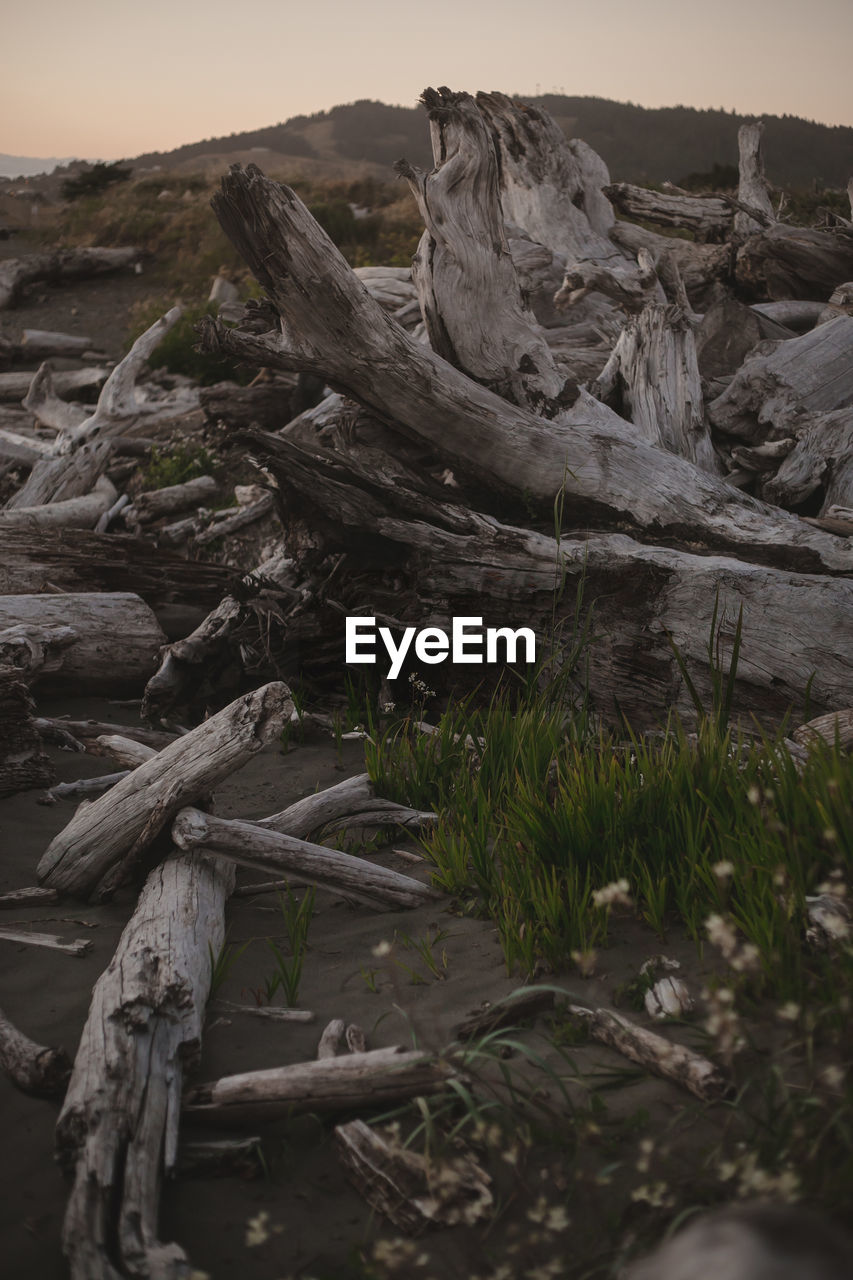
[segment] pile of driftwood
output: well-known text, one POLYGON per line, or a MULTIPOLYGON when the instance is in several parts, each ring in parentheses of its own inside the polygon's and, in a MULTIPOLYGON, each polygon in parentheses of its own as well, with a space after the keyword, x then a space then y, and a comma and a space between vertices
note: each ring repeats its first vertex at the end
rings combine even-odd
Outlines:
MULTIPOLYGON (((778 220, 762 173, 759 124, 741 129, 741 183, 737 198, 613 186, 602 160, 580 141, 568 141, 548 116, 497 94, 472 96, 426 91, 435 162, 428 174, 401 163, 427 228, 412 267, 351 270, 293 192, 254 170, 232 169, 213 205, 222 225, 266 289, 266 300, 204 326, 203 343, 267 371, 249 388, 143 380, 146 359, 178 313, 155 324, 112 371, 96 368, 99 400, 87 408, 70 399, 79 383, 44 366, 24 386, 23 407, 1 411, 0 469, 21 481, 0 513, 0 793, 50 782, 46 740, 112 757, 121 768, 100 781, 39 862, 40 888, 12 895, 16 903, 46 895, 108 896, 156 859, 111 963, 98 983, 58 1123, 60 1157, 74 1179, 64 1237, 73 1276, 186 1275, 184 1254, 157 1238, 159 1180, 176 1169, 179 1113, 245 1119, 297 1108, 343 1110, 446 1086, 453 1059, 366 1048, 357 1028, 327 1027, 317 1061, 181 1089, 196 1055, 235 864, 326 886, 377 906, 411 907, 434 896, 423 883, 310 841, 331 826, 418 826, 432 818, 375 797, 362 776, 259 822, 225 821, 211 813, 210 792, 223 777, 276 736, 295 713, 286 685, 276 680, 236 699, 189 732, 173 722, 236 666, 244 673, 341 670, 345 614, 371 614, 391 628, 451 625, 454 615, 481 616, 487 625, 532 626, 546 643, 559 622, 573 617, 579 591, 594 608, 588 671, 592 700, 603 718, 617 709, 640 729, 673 705, 689 713, 673 640, 702 697, 710 696, 709 635, 723 608, 715 649, 722 663, 743 609, 735 711, 773 717, 809 702, 836 734, 853 676, 853 270, 853 222, 798 229, 778 220), (173 438, 201 415, 248 448, 265 484, 216 518, 208 507, 218 482, 207 476, 157 492, 131 494, 124 484, 153 440, 173 438), (151 730, 39 718, 34 698, 53 689, 141 694, 151 730), (274 507, 284 527, 276 552, 244 577, 180 553, 269 516, 274 507), (683 227, 683 240, 648 229, 683 227)), ((575 1008, 596 1037, 708 1097, 726 1087, 716 1069, 610 1013, 575 1008)), ((417 1172, 362 1129, 341 1126, 340 1150, 391 1215, 417 1222, 416 1197, 398 1191, 417 1172)), ((69 1065, 0 1018, 0 1060, 24 1088, 64 1089, 69 1065)))

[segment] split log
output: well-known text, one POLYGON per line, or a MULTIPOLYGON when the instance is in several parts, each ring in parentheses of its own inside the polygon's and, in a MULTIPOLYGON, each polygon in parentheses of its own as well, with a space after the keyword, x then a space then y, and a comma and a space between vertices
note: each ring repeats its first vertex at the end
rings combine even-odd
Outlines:
POLYGON ((731 202, 720 196, 707 196, 653 191, 628 183, 610 183, 604 189, 604 193, 618 212, 637 220, 674 228, 683 228, 693 232, 703 241, 725 239, 732 231, 734 212, 731 202))
POLYGON ((733 1088, 717 1067, 708 1059, 637 1024, 620 1014, 603 1008, 596 1009, 570 1004, 566 1011, 588 1031, 590 1036, 656 1075, 684 1087, 703 1101, 711 1101, 726 1096, 733 1088))
POLYGON ((233 882, 233 869, 201 856, 172 857, 151 872, 113 958, 96 985, 65 1100, 57 1125, 57 1150, 61 1165, 74 1178, 63 1229, 63 1244, 73 1280, 115 1280, 126 1274, 177 1279, 189 1273, 184 1253, 176 1244, 164 1245, 158 1240, 158 1198, 161 1179, 175 1172, 178 1156, 178 1128, 183 1077, 198 1061, 205 1007, 211 979, 210 953, 216 955, 224 939, 224 904, 233 882))
POLYGON ((386 1138, 377 1128, 355 1120, 334 1128, 335 1149, 350 1180, 372 1208, 389 1219, 394 1225, 412 1235, 419 1234, 429 1227, 471 1224, 495 1213, 490 1178, 470 1154, 431 1159, 402 1145, 398 1136, 386 1138))
POLYGON ((461 1078, 451 1062, 422 1052, 393 1047, 334 1057, 227 1077, 194 1087, 185 1094, 184 1115, 187 1119, 218 1123, 242 1123, 308 1112, 322 1114, 373 1109, 421 1095, 429 1095, 446 1089, 449 1080, 461 1078))
POLYGON ((59 249, 50 253, 35 254, 17 259, 9 259, 0 266, 0 310, 13 306, 19 301, 26 285, 38 281, 53 283, 86 278, 123 269, 139 262, 141 251, 136 248, 96 248, 59 249))
POLYGON ((747 360, 724 392, 708 406, 709 415, 716 430, 750 441, 760 441, 771 429, 778 434, 802 430, 812 416, 853 406, 853 317, 841 316, 805 335, 776 346, 769 354, 757 354, 747 360))
POLYGON ((439 895, 427 886, 412 878, 373 864, 364 859, 295 838, 250 822, 221 819, 192 808, 184 808, 177 814, 172 827, 172 839, 183 850, 201 849, 223 855, 244 866, 279 874, 292 872, 304 880, 385 907, 407 908, 438 900, 439 895))
POLYGON ((34 672, 34 682, 42 691, 74 688, 74 692, 87 691, 119 694, 137 689, 151 673, 159 650, 166 639, 153 613, 137 595, 117 593, 75 593, 47 595, 0 595, 0 632, 16 626, 33 627, 42 632, 71 627, 75 633, 75 642, 54 652, 58 661, 34 672))
POLYGON ((133 505, 125 510, 125 520, 142 524, 148 524, 167 516, 198 506, 212 499, 217 495, 219 488, 217 481, 211 476, 203 475, 182 483, 138 494, 133 501, 133 505))
POLYGON ((853 278, 853 233, 844 229, 825 231, 778 224, 758 234, 751 236, 738 248, 734 275, 739 290, 751 301, 802 299, 807 300, 829 296, 840 282, 853 278))
POLYGON ((360 774, 297 801, 281 812, 259 820, 257 825, 299 839, 305 839, 322 831, 333 832, 367 826, 372 827, 396 826, 416 832, 436 822, 436 816, 432 813, 419 811, 377 797, 368 774, 360 774))
POLYGON ((0 511, 0 536, 11 527, 50 529, 79 528, 92 530, 103 515, 113 506, 118 496, 116 489, 109 479, 103 475, 96 481, 92 491, 84 495, 51 502, 44 505, 20 506, 0 511))
POLYGON ((14 595, 52 590, 70 593, 132 591, 146 602, 169 637, 182 636, 208 614, 234 581, 234 572, 223 566, 189 561, 170 552, 153 548, 149 543, 125 534, 100 534, 86 530, 13 527, 4 523, 4 513, 0 513, 3 553, 0 559, 0 594, 14 595))
POLYGON ((207 345, 265 365, 321 371, 382 419, 395 422, 404 433, 431 445, 451 466, 493 492, 513 495, 552 519, 555 489, 563 475, 567 513, 574 522, 619 523, 662 539, 689 531, 689 541, 766 561, 843 572, 853 566, 851 549, 752 499, 683 460, 637 440, 631 428, 599 402, 582 393, 570 413, 549 424, 474 383, 395 326, 359 285, 348 266, 293 192, 269 182, 255 169, 233 168, 214 204, 222 225, 270 293, 286 325, 287 338, 281 330, 257 334, 227 330, 211 321, 205 327, 207 345), (298 279, 312 279, 311 305, 298 279))
MULTIPOLYGON (((109 370, 104 367, 89 367, 84 369, 52 373, 53 388, 57 397, 70 395, 76 393, 92 391, 103 386, 109 375, 109 370)), ((27 397, 34 379, 37 375, 27 372, 15 372, 13 373, 0 373, 0 401, 11 401, 20 402, 27 397)))
POLYGON ((89 939, 78 939, 67 943, 60 935, 52 935, 20 930, 0 928, 0 940, 61 952, 78 958, 87 954, 93 948, 93 942, 89 939))
POLYGON ((0 797, 51 783, 56 775, 53 764, 45 753, 33 716, 35 708, 28 687, 18 671, 0 666, 0 797))
POLYGON ((138 856, 183 807, 200 797, 280 734, 294 707, 286 685, 275 682, 238 699, 131 772, 107 796, 79 809, 67 827, 54 838, 38 865, 39 878, 49 886, 76 895, 88 895, 100 885, 102 894, 112 890, 130 873, 138 856))
POLYGON ((64 1050, 46 1047, 36 1043, 23 1034, 9 1021, 4 1012, 0 1009, 0 1067, 18 1088, 27 1093, 50 1097, 63 1094, 71 1072, 71 1062, 64 1050))
POLYGON ((738 132, 739 162, 739 175, 738 198, 740 204, 748 206, 750 213, 739 209, 734 218, 734 230, 736 235, 743 237, 774 223, 775 216, 764 173, 762 141, 764 126, 761 120, 748 124, 741 125, 738 132))

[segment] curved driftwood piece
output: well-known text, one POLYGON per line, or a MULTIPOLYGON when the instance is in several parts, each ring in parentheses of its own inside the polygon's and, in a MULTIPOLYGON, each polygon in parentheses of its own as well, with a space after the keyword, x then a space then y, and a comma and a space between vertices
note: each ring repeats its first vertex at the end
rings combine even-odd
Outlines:
POLYGON ((18 301, 25 286, 36 281, 58 282, 73 279, 82 279, 131 266, 139 260, 142 252, 136 247, 116 248, 93 247, 59 250, 51 253, 35 254, 16 259, 10 259, 0 265, 0 310, 13 306, 18 301))
POLYGON ((47 1047, 37 1044, 17 1029, 0 1009, 0 1067, 18 1088, 25 1092, 43 1096, 54 1096, 63 1094, 71 1072, 71 1062, 64 1050, 47 1047))
POLYGON ((210 321, 205 329, 207 345, 260 364, 321 372, 378 415, 429 446, 483 488, 522 498, 546 518, 552 518, 555 493, 563 477, 566 517, 574 522, 619 523, 662 540, 689 532, 689 541, 755 559, 844 573, 853 567, 853 553, 848 546, 756 501, 684 460, 637 440, 632 428, 592 397, 581 394, 573 408, 545 430, 543 420, 508 402, 466 377, 394 324, 360 285, 350 268, 292 191, 267 180, 258 170, 234 167, 213 204, 224 229, 269 292, 282 317, 283 328, 272 328, 270 311, 253 311, 264 334, 231 331, 210 321), (302 282, 312 280, 310 299, 302 282))
POLYGON ((853 745, 853 708, 848 708, 817 717, 798 727, 793 733, 793 740, 802 747, 814 742, 823 741, 833 745, 837 742, 841 749, 850 750, 853 745))
POLYGON ((292 872, 303 880, 387 907, 406 908, 437 900, 440 895, 429 887, 412 878, 373 864, 364 859, 295 838, 250 822, 217 818, 189 806, 178 813, 172 827, 172 838, 179 847, 186 850, 200 849, 226 856, 241 865, 279 874, 292 872))
POLYGON ((46 636, 59 629, 74 630, 74 641, 52 650, 51 661, 33 672, 33 681, 42 689, 119 693, 138 690, 154 668, 157 655, 166 638, 151 610, 139 597, 128 592, 0 596, 0 634, 10 628, 25 627, 46 636))
POLYGON ((38 865, 39 878, 49 886, 75 895, 88 895, 108 877, 100 892, 114 889, 130 872, 137 857, 183 806, 196 800, 280 734, 294 708, 287 686, 277 681, 243 696, 133 770, 104 797, 79 809, 66 828, 55 837, 38 865))
POLYGON ((395 1101, 438 1092, 446 1088, 449 1080, 461 1078, 452 1062, 422 1052, 393 1047, 318 1059, 308 1062, 226 1077, 211 1083, 197 1085, 185 1094, 184 1112, 185 1118, 222 1123, 234 1121, 242 1124, 254 1118, 267 1118, 307 1112, 328 1113, 374 1109, 395 1101))
POLYGON ((224 939, 224 905, 233 883, 233 867, 196 855, 172 857, 151 872, 110 964, 97 982, 57 1128, 57 1157, 74 1180, 63 1226, 63 1244, 73 1280, 114 1280, 127 1275, 182 1279, 190 1273, 185 1256, 177 1244, 162 1244, 158 1237, 158 1204, 161 1179, 175 1172, 178 1155, 178 1130, 183 1077, 197 1063, 211 974, 210 954, 217 955, 224 939))
POLYGON ((614 1050, 651 1072, 683 1087, 705 1102, 724 1097, 733 1088, 716 1065, 708 1059, 637 1024, 617 1012, 601 1008, 595 1009, 569 1004, 566 1011, 584 1026, 592 1038, 614 1050))
POLYGON ((357 775, 331 787, 299 800, 280 813, 258 820, 257 825, 297 838, 304 839, 325 829, 331 832, 343 829, 370 826, 399 826, 414 832, 437 821, 434 813, 415 810, 389 801, 376 796, 368 774, 357 775))

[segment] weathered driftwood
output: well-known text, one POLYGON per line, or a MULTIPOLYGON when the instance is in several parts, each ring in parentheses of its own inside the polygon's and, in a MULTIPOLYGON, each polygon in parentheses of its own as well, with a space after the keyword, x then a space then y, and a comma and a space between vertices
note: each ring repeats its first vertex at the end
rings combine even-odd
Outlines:
POLYGON ((305 839, 324 830, 329 832, 366 826, 397 826, 414 831, 433 824, 436 819, 433 813, 418 811, 377 797, 367 774, 360 774, 297 801, 281 812, 259 820, 257 825, 297 838, 305 839))
POLYGON ((256 823, 217 818, 189 806, 178 813, 172 827, 172 838, 178 846, 186 850, 201 849, 227 856, 242 865, 262 870, 283 873, 291 872, 321 886, 339 890, 374 904, 397 908, 418 906, 438 898, 436 892, 412 878, 376 865, 358 857, 317 845, 262 827, 256 823))
POLYGON ((218 492, 219 487, 217 482, 212 476, 203 475, 182 483, 151 491, 138 494, 133 501, 133 505, 125 510, 125 519, 130 523, 148 524, 167 516, 196 507, 214 498, 218 492))
POLYGON ((263 1156, 262 1138, 256 1136, 247 1138, 191 1142, 180 1142, 177 1174, 188 1177, 233 1176, 244 1178, 258 1178, 265 1172, 266 1167, 263 1156))
POLYGON ((53 357, 72 358, 93 350, 95 345, 90 337, 83 335, 74 335, 62 332, 36 329, 23 329, 19 350, 21 357, 28 360, 42 360, 53 357))
POLYGON ((55 718, 39 717, 34 722, 35 727, 44 739, 80 750, 84 749, 95 755, 103 754, 105 749, 100 742, 102 737, 116 735, 152 748, 157 751, 175 741, 179 734, 140 726, 119 725, 95 720, 74 720, 67 718, 55 718))
MULTIPOLYGON (((69 453, 57 454, 43 457, 36 464, 27 480, 6 504, 3 514, 83 496, 89 493, 102 475, 108 464, 112 451, 110 443, 104 440, 69 453)), ((100 510, 93 516, 93 523, 98 517, 100 510)), ((116 495, 113 488, 111 502, 116 495)))
POLYGON ((318 1059, 330 1058, 340 1056, 345 1050, 346 1021, 342 1019, 333 1019, 327 1024, 322 1033, 319 1041, 316 1055, 318 1059))
POLYGON ((712 1061, 688 1049, 640 1026, 617 1012, 605 1009, 591 1009, 570 1003, 567 1012, 585 1027, 590 1036, 651 1072, 685 1088, 705 1102, 725 1096, 731 1090, 731 1085, 712 1061))
MULTIPOLYGON (((57 396, 67 396, 75 393, 91 391, 102 386, 110 374, 107 367, 94 366, 78 370, 56 372, 52 375, 53 387, 57 396)), ((27 397, 34 379, 37 375, 26 372, 0 373, 0 401, 20 402, 27 397)), ((80 414, 76 411, 75 416, 79 418, 80 414)), ((54 425, 49 422, 44 425, 54 425)))
POLYGON ((839 282, 853 278, 853 232, 843 229, 827 231, 778 224, 748 238, 738 249, 734 272, 737 285, 744 295, 754 301, 828 298, 839 282))
POLYGON ((473 1012, 454 1028, 454 1034, 461 1042, 477 1038, 505 1026, 516 1026, 553 1009, 557 994, 552 990, 539 990, 532 988, 473 1012))
POLYGON ((68 689, 118 693, 137 690, 150 674, 158 652, 166 638, 153 613, 140 598, 129 593, 76 593, 45 595, 0 595, 0 633, 12 627, 34 628, 43 633, 70 627, 75 633, 74 642, 53 650, 54 660, 33 673, 33 680, 43 689, 68 689))
POLYGON ((206 419, 213 426, 222 423, 230 429, 258 424, 271 431, 280 430, 296 414, 293 407, 298 377, 282 373, 253 383, 246 387, 227 382, 199 389, 200 403, 206 419))
POLYGON ((411 1234, 418 1234, 430 1227, 473 1223, 494 1213, 494 1205, 490 1179, 471 1154, 431 1159, 402 1145, 398 1135, 387 1137, 376 1127, 354 1120, 334 1128, 335 1148, 350 1180, 372 1208, 386 1217, 399 1228, 411 1234))
POLYGON ((0 910, 14 910, 33 905, 41 906, 51 904, 59 901, 60 896, 57 891, 33 886, 11 891, 0 895, 0 910))
POLYGON ((8 260, 0 264, 0 310, 13 306, 19 299, 26 285, 38 281, 56 282, 85 278, 126 268, 139 261, 142 252, 135 247, 119 248, 87 248, 65 249, 8 260))
MULTIPOLYGON (((832 510, 853 508, 853 406, 840 411, 810 415, 804 420, 810 424, 803 428, 797 419, 793 418, 793 429, 801 433, 795 445, 789 450, 776 471, 763 485, 767 498, 793 506, 799 505, 820 489, 822 495, 821 514, 831 518, 832 510)), ((833 531, 832 523, 821 521, 821 526, 833 531)), ((835 532, 849 534, 850 528, 836 528, 835 532)))
POLYGON ((100 883, 103 892, 114 888, 131 870, 137 857, 181 808, 199 797, 279 734, 294 708, 286 684, 273 683, 240 698, 136 768, 106 796, 78 810, 68 826, 54 838, 39 864, 39 878, 49 886, 79 895, 89 895, 100 883))
POLYGON ((78 939, 71 942, 64 941, 61 936, 38 933, 22 930, 0 928, 0 940, 11 942, 21 945, 28 945, 50 950, 59 951, 75 957, 80 957, 88 953, 93 947, 92 939, 78 939))
POLYGON ((184 1253, 176 1244, 162 1244, 158 1238, 158 1198, 161 1179, 175 1171, 178 1155, 178 1127, 183 1076, 198 1060, 205 1007, 211 976, 210 954, 216 955, 224 939, 224 904, 233 882, 233 869, 201 856, 173 856, 151 872, 113 958, 96 985, 57 1129, 57 1156, 74 1180, 63 1227, 63 1244, 73 1280, 116 1280, 121 1275, 154 1276, 177 1280, 189 1273, 184 1253))
POLYGON ((211 1002, 210 1009, 214 1012, 230 1015, 235 1015, 255 1017, 272 1022, 297 1022, 306 1023, 314 1021, 316 1016, 312 1011, 308 1010, 269 1005, 259 1006, 243 1005, 225 1000, 218 999, 211 1002))
POLYGON ((53 590, 72 593, 130 591, 141 597, 153 611, 168 637, 182 636, 210 612, 234 579, 234 572, 222 566, 189 561, 166 550, 153 548, 149 543, 125 534, 100 534, 86 530, 15 527, 4 524, 4 513, 0 513, 3 554, 0 558, 0 594, 14 595, 53 590))
POLYGON ((800 745, 807 746, 811 743, 821 741, 834 745, 836 741, 842 749, 849 750, 853 745, 853 708, 847 708, 815 718, 800 726, 792 734, 794 741, 800 745))
POLYGON ((9 1021, 4 1012, 0 1009, 0 1067, 18 1088, 25 1092, 45 1096, 61 1095, 64 1091, 71 1071, 71 1062, 64 1050, 39 1045, 22 1033, 9 1021))
POLYGON ((853 565, 850 549, 757 502, 687 462, 636 439, 631 427, 589 396, 581 395, 569 413, 549 424, 473 382, 394 325, 358 283, 347 265, 292 191, 269 182, 256 169, 233 169, 214 204, 224 228, 269 291, 286 324, 287 338, 263 315, 264 335, 228 330, 208 324, 206 343, 267 365, 322 371, 361 403, 438 451, 448 464, 474 477, 479 485, 503 495, 512 494, 551 516, 557 477, 564 477, 565 511, 572 521, 620 522, 639 531, 654 531, 656 540, 688 530, 691 541, 746 556, 790 563, 795 546, 803 550, 802 563, 842 571, 853 565), (296 280, 314 280, 310 303, 296 280))
POLYGON ((55 770, 48 756, 44 753, 42 741, 33 718, 35 708, 27 684, 19 671, 8 667, 0 667, 0 796, 48 784, 54 780, 55 770))
POLYGON ((732 231, 734 211, 731 202, 724 197, 653 191, 628 183, 610 183, 604 189, 604 193, 618 212, 641 221, 674 228, 685 228, 695 233, 701 240, 725 238, 732 231))
POLYGON ((738 199, 741 204, 748 206, 751 213, 739 208, 734 218, 734 231, 739 236, 746 236, 775 222, 775 216, 764 173, 762 139, 764 126, 762 121, 741 125, 738 132, 739 162, 739 176, 738 199))
POLYGON ((50 788, 45 794, 43 802, 52 803, 60 800, 87 799, 102 795, 127 776, 130 770, 125 770, 95 777, 89 777, 73 781, 59 783, 50 788))
POLYGON ((27 530, 35 529, 70 528, 92 529, 115 502, 118 496, 114 486, 108 477, 101 475, 90 492, 84 495, 51 502, 44 505, 20 506, 0 512, 0 537, 10 528, 21 527, 27 530))
POLYGON ((252 1119, 310 1112, 323 1113, 371 1109, 416 1096, 436 1093, 447 1087, 448 1081, 460 1075, 451 1062, 422 1052, 393 1047, 327 1058, 228 1077, 193 1087, 185 1094, 184 1117, 203 1121, 251 1123, 252 1119))
POLYGON ((201 547, 220 537, 227 537, 269 515, 275 508, 275 496, 270 492, 257 501, 232 512, 216 513, 212 522, 195 535, 195 543, 201 547))
POLYGON ((827 309, 827 304, 820 302, 797 300, 786 300, 773 302, 752 304, 751 309, 757 316, 771 319, 797 333, 809 332, 827 309))
POLYGON ((134 768, 156 755, 156 749, 136 740, 116 733, 112 734, 99 735, 96 740, 98 747, 128 769, 134 768))
POLYGON ((10 667, 22 674, 31 676, 38 672, 54 671, 60 668, 63 662, 61 651, 77 640, 77 634, 73 627, 67 626, 44 627, 37 625, 16 625, 0 630, 0 668, 10 667))

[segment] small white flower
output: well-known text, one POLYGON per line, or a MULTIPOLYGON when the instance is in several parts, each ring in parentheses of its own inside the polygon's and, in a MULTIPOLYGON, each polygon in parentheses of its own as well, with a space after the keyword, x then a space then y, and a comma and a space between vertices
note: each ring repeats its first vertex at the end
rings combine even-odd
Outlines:
POLYGON ((386 940, 384 940, 379 942, 376 946, 372 948, 372 953, 375 958, 383 958, 389 955, 392 949, 392 944, 386 940))
POLYGON ((796 1003, 792 1001, 788 1001, 777 1009, 777 1018, 781 1021, 796 1023, 800 1016, 801 1010, 800 1006, 796 1003))
POLYGON ((246 1230, 245 1243, 247 1247, 254 1247, 262 1245, 270 1239, 269 1220, 269 1212, 261 1211, 257 1216, 248 1220, 246 1230))
POLYGON ((723 883, 733 876, 735 868, 733 863, 728 860, 721 860, 712 865, 711 870, 715 877, 723 883))

